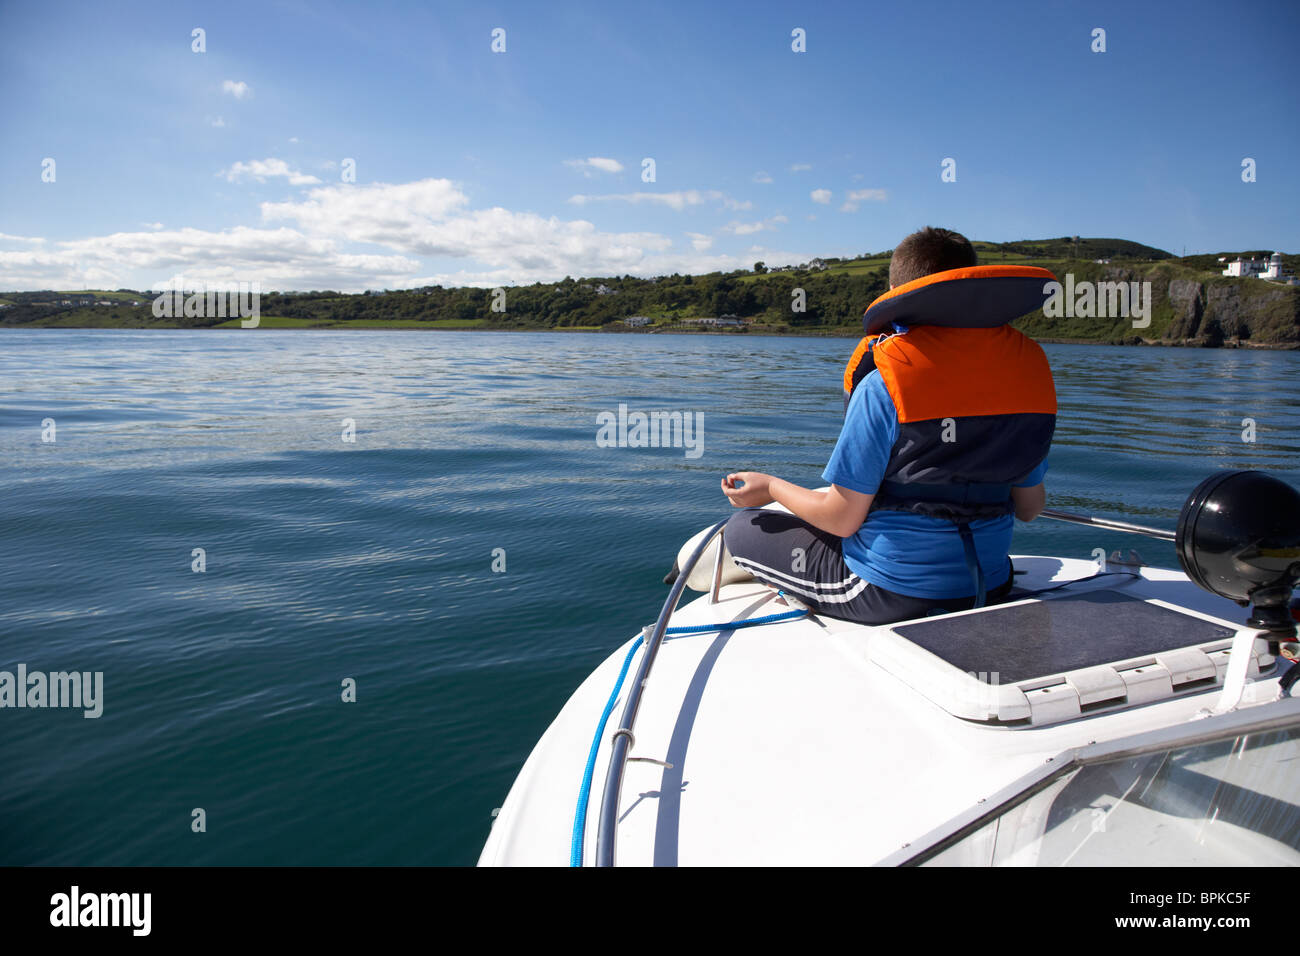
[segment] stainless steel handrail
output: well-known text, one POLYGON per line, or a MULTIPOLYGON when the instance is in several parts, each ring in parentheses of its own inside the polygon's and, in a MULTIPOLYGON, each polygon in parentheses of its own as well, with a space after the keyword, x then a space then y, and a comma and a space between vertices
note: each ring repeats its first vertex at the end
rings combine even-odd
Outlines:
POLYGON ((1137 534, 1168 541, 1177 541, 1176 532, 1168 530, 1108 519, 1070 513, 1049 509, 1045 509, 1040 512, 1040 517, 1137 534))
MULTIPOLYGON (((642 692, 672 615, 675 611, 690 575, 713 539, 720 536, 728 519, 723 519, 710 528, 697 546, 674 582, 652 632, 645 644, 645 650, 634 682, 629 689, 628 696, 619 727, 613 732, 612 749, 603 792, 596 842, 596 866, 613 866, 617 824, 623 778, 629 751, 634 739, 632 734, 642 692)), ((722 543, 720 539, 717 561, 714 570, 711 600, 716 602, 720 582, 722 562, 722 543)))

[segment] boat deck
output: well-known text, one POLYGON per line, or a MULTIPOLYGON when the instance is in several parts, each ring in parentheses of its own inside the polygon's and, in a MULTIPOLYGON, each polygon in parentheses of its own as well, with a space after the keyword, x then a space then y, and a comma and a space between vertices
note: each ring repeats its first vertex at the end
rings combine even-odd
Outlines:
MULTIPOLYGON (((887 859, 908 842, 981 803, 1064 751, 1186 721, 1215 701, 1219 688, 1210 683, 1163 700, 1044 725, 977 722, 954 716, 872 659, 872 643, 887 639, 889 631, 825 618, 806 618, 768 626, 665 638, 642 696, 631 756, 670 763, 671 767, 633 758, 627 765, 619 813, 616 862, 620 865, 864 865, 887 859)), ((599 717, 615 683, 630 641, 600 665, 581 685, 540 740, 506 800, 479 862, 490 865, 568 865, 578 789, 599 717)), ((1245 615, 1241 608, 1197 588, 1179 572, 1143 567, 1137 575, 1106 576, 1041 596, 1046 599, 1101 589, 1157 601, 1213 617, 1234 630, 1245 615)), ((715 605, 702 596, 673 615, 673 626, 747 619, 788 609, 764 586, 752 583, 724 586, 715 605)), ((1034 589, 1095 574, 1096 565, 1085 560, 1016 556, 1020 588, 1034 589)), ((584 862, 593 860, 600 791, 609 762, 610 738, 632 679, 629 675, 600 744, 586 826, 584 862)), ((1244 706, 1273 699, 1277 669, 1251 686, 1244 706)))

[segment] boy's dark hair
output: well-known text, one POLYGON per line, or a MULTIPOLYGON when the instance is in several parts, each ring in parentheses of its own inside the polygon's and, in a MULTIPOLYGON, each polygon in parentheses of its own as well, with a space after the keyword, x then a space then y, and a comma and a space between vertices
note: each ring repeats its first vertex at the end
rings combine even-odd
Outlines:
POLYGON ((890 262, 889 284, 896 287, 926 275, 947 270, 974 266, 978 263, 975 250, 964 236, 954 231, 941 228, 926 227, 904 238, 893 251, 890 262))

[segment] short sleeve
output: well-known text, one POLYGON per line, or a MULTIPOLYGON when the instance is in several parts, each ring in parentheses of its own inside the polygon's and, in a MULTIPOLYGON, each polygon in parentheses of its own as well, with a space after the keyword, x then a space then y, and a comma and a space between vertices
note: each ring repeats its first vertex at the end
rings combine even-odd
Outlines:
POLYGON ((856 388, 850 400, 841 432, 822 476, 825 481, 862 494, 876 494, 884 477, 893 447, 898 439, 899 428, 896 408, 878 372, 873 370, 856 388))
POLYGON ((1048 468, 1047 458, 1045 459, 1029 473, 1024 480, 1014 484, 1014 487, 1033 487, 1042 483, 1048 468))

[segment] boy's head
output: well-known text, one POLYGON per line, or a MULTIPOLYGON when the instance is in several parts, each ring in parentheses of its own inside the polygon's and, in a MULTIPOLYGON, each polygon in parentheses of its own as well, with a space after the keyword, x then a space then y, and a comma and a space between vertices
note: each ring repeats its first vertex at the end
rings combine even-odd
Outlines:
POLYGON ((960 234, 951 230, 940 228, 927 227, 908 236, 899 243, 892 253, 889 271, 889 285, 893 288, 929 274, 949 270, 977 265, 976 253, 968 240, 960 234))

